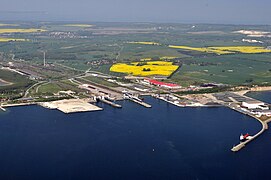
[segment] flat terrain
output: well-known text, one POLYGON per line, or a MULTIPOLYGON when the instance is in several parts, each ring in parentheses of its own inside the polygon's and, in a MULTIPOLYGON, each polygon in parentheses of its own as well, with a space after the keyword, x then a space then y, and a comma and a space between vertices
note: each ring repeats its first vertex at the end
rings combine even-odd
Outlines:
MULTIPOLYGON (((271 36, 260 32, 271 32, 271 26, 214 25, 202 24, 198 25, 190 24, 166 24, 144 23, 78 23, 68 22, 62 23, 46 22, 18 22, 14 23, 6 22, 1 22, 0 31, 0 38, 7 40, 0 42, 0 65, 14 67, 37 77, 50 83, 40 86, 37 91, 33 88, 35 94, 52 94, 67 88, 67 80, 88 71, 98 72, 121 77, 131 73, 131 71, 109 71, 116 63, 127 64, 133 62, 168 61, 180 67, 177 71, 170 75, 168 81, 175 82, 183 86, 195 85, 212 82, 233 85, 270 85, 271 73, 271 49, 271 36), (46 67, 43 63, 45 52, 46 67), (26 41, 11 41, 18 39, 26 41), (62 85, 65 80, 66 85, 62 85)), ((34 83, 28 79, 17 75, 1 75, 8 73, 0 70, 0 78, 14 84, 7 86, 1 86, 0 89, 18 88, 23 89, 34 83)), ((147 68, 136 74, 145 76, 156 74, 152 68, 147 68)), ((93 80, 107 85, 113 85, 101 79, 93 80)))

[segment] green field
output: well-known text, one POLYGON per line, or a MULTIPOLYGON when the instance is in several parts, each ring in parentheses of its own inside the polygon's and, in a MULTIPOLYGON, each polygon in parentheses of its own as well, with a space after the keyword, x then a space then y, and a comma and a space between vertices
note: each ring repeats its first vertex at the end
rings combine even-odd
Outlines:
POLYGON ((46 82, 32 89, 31 93, 30 91, 30 96, 38 96, 47 95, 51 96, 60 92, 58 91, 66 91, 70 90, 75 92, 78 93, 83 92, 83 90, 78 88, 78 86, 72 83, 68 80, 61 80, 63 81, 46 82))
POLYGON ((224 55, 226 56, 213 57, 197 58, 193 58, 193 64, 186 63, 182 66, 181 70, 171 78, 181 83, 184 81, 209 82, 213 82, 229 84, 238 85, 243 84, 260 83, 271 83, 271 61, 265 61, 266 55, 258 55, 254 57, 250 55, 224 55))
POLYGON ((46 32, 36 33, 24 33, 9 34, 14 38, 20 38, 29 39, 29 41, 23 42, 0 42, 0 52, 5 61, 10 61, 13 53, 16 59, 21 59, 31 64, 42 65, 43 61, 43 55, 42 51, 46 50, 46 61, 56 66, 50 70, 39 69, 46 79, 53 79, 61 80, 87 70, 96 71, 104 73, 123 76, 125 74, 111 73, 109 70, 112 64, 119 62, 130 62, 140 60, 146 58, 157 60, 163 57, 176 57, 173 61, 181 64, 183 66, 170 79, 183 85, 198 84, 204 82, 214 82, 234 85, 251 84, 263 84, 270 83, 270 76, 271 53, 253 54, 246 54, 238 53, 230 55, 220 55, 201 52, 169 48, 168 45, 178 45, 196 47, 221 46, 260 46, 267 47, 271 45, 271 38, 250 38, 245 35, 232 32, 244 29, 271 32, 271 26, 252 26, 230 25, 213 25, 203 24, 199 25, 181 24, 163 24, 147 23, 143 24, 131 23, 87 23, 94 26, 65 26, 73 22, 58 23, 48 22, 44 23, 36 22, 30 22, 28 23, 17 23, 16 28, 39 28, 47 30, 46 32), (156 42, 162 45, 154 45, 132 44, 127 42, 156 42), (264 43, 253 43, 243 42, 242 39, 255 39, 264 43))

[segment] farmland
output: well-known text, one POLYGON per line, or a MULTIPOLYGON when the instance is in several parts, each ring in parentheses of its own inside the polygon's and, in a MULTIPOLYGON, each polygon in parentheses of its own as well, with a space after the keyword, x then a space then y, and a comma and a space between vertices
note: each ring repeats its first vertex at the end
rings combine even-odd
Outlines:
POLYGON ((238 46, 226 47, 228 46, 222 47, 211 47, 199 48, 184 46, 177 46, 171 45, 168 47, 172 48, 189 50, 194 51, 204 52, 209 53, 214 53, 220 55, 227 54, 242 53, 249 54, 266 53, 270 53, 271 51, 271 49, 267 49, 263 47, 259 46, 238 46))
POLYGON ((169 76, 178 69, 179 66, 175 65, 172 64, 172 62, 158 61, 152 61, 150 62, 133 62, 129 64, 120 63, 118 64, 114 64, 110 69, 110 71, 115 72, 128 74, 136 76, 151 76, 158 75, 165 76, 169 76))
POLYGON ((21 29, 17 28, 19 29, 15 29, 11 28, 13 29, 0 28, 0 34, 11 33, 30 33, 43 32, 47 30, 41 29, 30 28, 28 29, 21 29))
POLYGON ((18 41, 27 41, 27 39, 11 38, 1 38, 0 36, 0 42, 5 42, 18 41))
MULTIPOLYGON (((0 54, 3 64, 7 63, 13 59, 20 64, 23 62, 30 66, 28 69, 37 73, 42 77, 57 80, 61 80, 71 76, 89 71, 101 72, 107 74, 121 76, 132 74, 138 76, 149 76, 160 75, 171 78, 169 80, 180 84, 184 86, 209 82, 213 82, 234 85, 250 85, 252 84, 263 85, 270 83, 271 45, 271 38, 265 37, 248 37, 247 34, 235 33, 241 30, 245 30, 267 32, 271 32, 271 26, 214 25, 165 24, 145 23, 81 23, 67 22, 63 23, 49 22, 30 22, 24 23, 16 22, 16 26, 10 23, 3 22, 0 27, 1 38, 0 39, 0 54), (51 66, 43 67, 43 51, 46 51, 46 62, 51 66), (170 63, 170 65, 154 65, 149 63, 160 61, 170 63), (244 38, 249 40, 243 41, 244 38)), ((56 90, 56 86, 51 88, 56 90)))

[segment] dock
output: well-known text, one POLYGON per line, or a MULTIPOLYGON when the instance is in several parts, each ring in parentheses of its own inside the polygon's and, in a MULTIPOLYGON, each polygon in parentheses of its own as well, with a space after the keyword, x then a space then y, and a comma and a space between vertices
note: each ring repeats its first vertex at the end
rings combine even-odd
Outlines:
MULTIPOLYGON (((252 136, 244 142, 240 142, 240 143, 232 147, 231 151, 236 152, 240 151, 243 148, 249 143, 256 139, 258 137, 265 132, 268 128, 268 124, 271 120, 271 118, 267 119, 266 121, 261 119, 250 111, 243 108, 239 105, 243 102, 252 101, 256 101, 260 103, 264 103, 265 102, 258 101, 252 98, 248 97, 247 96, 233 93, 229 93, 225 94, 225 93, 221 95, 216 96, 222 101, 220 103, 225 106, 231 109, 240 113, 251 117, 255 119, 261 123, 262 127, 260 131, 256 134, 252 136)), ((267 102, 268 106, 270 106, 267 102)))
POLYGON ((252 116, 248 114, 246 114, 256 119, 262 124, 262 128, 256 135, 252 136, 252 138, 247 140, 244 142, 242 142, 232 148, 231 151, 236 152, 237 152, 243 148, 244 146, 245 148, 245 145, 249 143, 258 137, 263 133, 264 133, 264 131, 268 129, 268 125, 267 122, 263 121, 256 117, 252 116))
POLYGON ((155 97, 158 99, 166 102, 179 107, 185 107, 185 105, 175 102, 167 100, 166 98, 159 96, 152 96, 155 97))
POLYGON ((138 101, 134 99, 130 98, 128 98, 129 100, 143 106, 147 108, 151 108, 152 106, 151 105, 146 103, 142 101, 138 101))
POLYGON ((99 102, 100 101, 113 107, 118 108, 122 108, 122 106, 118 104, 108 100, 101 98, 99 98, 99 102))
POLYGON ((54 101, 50 102, 40 103, 38 104, 46 108, 51 109, 56 109, 67 114, 72 113, 81 112, 85 112, 98 111, 103 110, 103 109, 94 105, 89 103, 87 100, 73 99, 68 99, 64 100, 54 101))

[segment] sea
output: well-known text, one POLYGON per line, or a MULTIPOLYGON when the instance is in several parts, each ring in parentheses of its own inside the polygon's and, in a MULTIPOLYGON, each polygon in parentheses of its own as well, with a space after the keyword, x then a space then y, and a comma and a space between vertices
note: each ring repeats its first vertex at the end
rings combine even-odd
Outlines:
MULTIPOLYGON (((7 180, 105 180, 176 180, 194 180, 207 180, 211 179, 218 180, 224 179, 228 180, 237 179, 270 179, 271 155, 271 130, 267 131, 257 139, 249 144, 243 149, 235 154, 230 148, 239 143, 239 137, 241 133, 256 134, 261 128, 260 123, 254 119, 225 107, 207 108, 181 108, 147 96, 144 100, 153 106, 149 109, 128 101, 119 102, 124 108, 117 109, 102 103, 96 104, 104 109, 103 111, 71 114, 65 114, 56 110, 51 110, 38 106, 29 106, 8 108, 8 112, 0 112, 0 180, 7 180)), ((262 92, 260 93, 250 93, 249 96, 271 103, 271 92, 262 92)))

